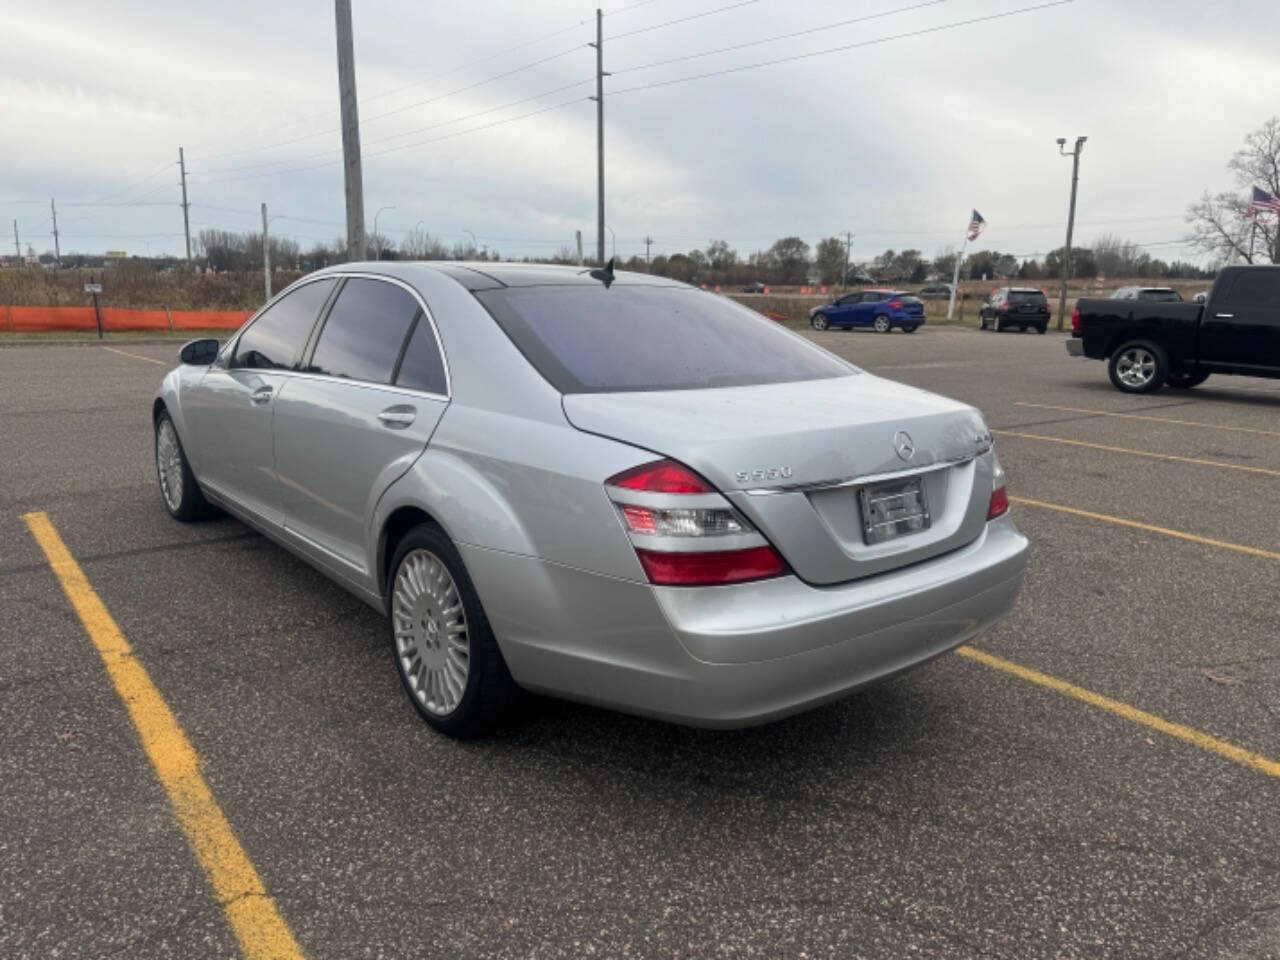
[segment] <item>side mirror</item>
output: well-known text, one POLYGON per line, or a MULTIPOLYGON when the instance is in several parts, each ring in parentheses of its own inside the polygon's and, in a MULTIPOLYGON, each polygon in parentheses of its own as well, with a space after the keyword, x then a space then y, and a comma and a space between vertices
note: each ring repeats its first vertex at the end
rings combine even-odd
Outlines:
POLYGON ((218 354, 220 344, 217 339, 209 338, 189 341, 179 351, 179 361, 184 364, 206 366, 212 364, 218 354))

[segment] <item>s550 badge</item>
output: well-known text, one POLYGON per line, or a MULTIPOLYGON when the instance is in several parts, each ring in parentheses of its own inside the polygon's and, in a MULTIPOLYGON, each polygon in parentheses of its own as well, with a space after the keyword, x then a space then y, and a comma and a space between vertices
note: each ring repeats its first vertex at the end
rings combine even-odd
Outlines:
POLYGON ((735 475, 739 483, 771 481, 790 478, 794 475, 792 468, 788 466, 765 468, 748 471, 738 471, 735 475))

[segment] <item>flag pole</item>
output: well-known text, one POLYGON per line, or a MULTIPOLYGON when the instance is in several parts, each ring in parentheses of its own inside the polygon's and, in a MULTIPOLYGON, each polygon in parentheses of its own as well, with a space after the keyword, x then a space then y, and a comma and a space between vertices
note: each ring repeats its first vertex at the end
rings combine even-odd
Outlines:
POLYGON ((969 228, 967 226, 961 250, 956 259, 953 275, 953 281, 951 289, 947 315, 948 323, 952 320, 961 265, 963 262, 965 252, 967 248, 969 228))

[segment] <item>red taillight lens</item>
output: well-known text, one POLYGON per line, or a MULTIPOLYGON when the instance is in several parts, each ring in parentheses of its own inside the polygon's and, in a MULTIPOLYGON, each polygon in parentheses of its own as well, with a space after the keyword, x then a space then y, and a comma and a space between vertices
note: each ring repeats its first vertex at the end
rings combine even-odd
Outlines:
POLYGON ((1081 329, 1081 318, 1079 309, 1077 308, 1073 311, 1072 318, 1072 329, 1074 333, 1079 333, 1081 329))
POLYGON ((605 481, 606 485, 632 490, 654 493, 683 494, 707 494, 716 492, 713 487, 691 470, 672 460, 663 460, 641 465, 618 474, 605 481))
POLYGON ((894 300, 889 302, 888 306, 892 309, 902 309, 904 305, 902 301, 898 300, 894 300))
POLYGON ((1007 312, 1010 308, 1010 304, 1007 302, 1002 302, 999 306, 999 310, 1002 312, 1007 312))
POLYGON ((989 503, 988 520, 992 520, 1008 512, 1010 507, 1006 489, 1003 485, 993 490, 989 503))
POLYGON ((692 586, 738 583, 777 576, 787 571, 786 564, 772 547, 767 545, 739 550, 725 551, 667 552, 637 548, 636 553, 650 581, 655 585, 692 586))

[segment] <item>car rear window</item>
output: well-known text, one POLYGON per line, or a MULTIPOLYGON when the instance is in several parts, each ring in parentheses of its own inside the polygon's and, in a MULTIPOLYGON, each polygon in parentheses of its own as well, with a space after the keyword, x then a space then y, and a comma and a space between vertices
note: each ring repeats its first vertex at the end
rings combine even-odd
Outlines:
POLYGON ((1014 304, 1025 303, 1043 303, 1047 302, 1044 294, 1039 291, 1011 291, 1008 296, 1009 302, 1014 304))
POLYGON ((594 393, 694 389, 823 379, 851 375, 854 369, 767 319, 716 294, 676 287, 602 285, 519 287, 477 292, 477 297, 535 368, 562 393, 594 393))
POLYGON ((1182 297, 1178 292, 1172 289, 1154 288, 1142 290, 1140 296, 1142 300, 1158 302, 1182 302, 1182 297))

